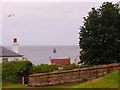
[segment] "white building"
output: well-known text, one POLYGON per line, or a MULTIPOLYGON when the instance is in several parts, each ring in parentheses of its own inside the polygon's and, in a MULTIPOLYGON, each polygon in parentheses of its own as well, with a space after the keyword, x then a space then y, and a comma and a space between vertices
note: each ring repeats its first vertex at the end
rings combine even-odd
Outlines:
POLYGON ((74 64, 77 65, 81 65, 81 63, 78 63, 81 61, 79 56, 75 59, 74 64))
POLYGON ((118 3, 120 9, 120 0, 118 3))
POLYGON ((0 63, 2 63, 10 61, 15 61, 24 60, 23 55, 18 54, 18 45, 17 40, 15 37, 13 40, 12 50, 14 51, 12 51, 2 46, 0 46, 0 63))

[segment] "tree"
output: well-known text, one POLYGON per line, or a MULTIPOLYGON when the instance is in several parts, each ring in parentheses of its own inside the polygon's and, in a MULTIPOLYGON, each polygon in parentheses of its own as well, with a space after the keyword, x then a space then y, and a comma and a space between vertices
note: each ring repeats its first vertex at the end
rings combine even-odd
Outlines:
POLYGON ((80 38, 79 45, 82 50, 80 57, 82 63, 83 62, 84 64, 91 65, 106 64, 111 63, 120 62, 120 24, 120 15, 119 11, 120 11, 117 4, 113 4, 110 2, 104 2, 100 8, 96 9, 94 8, 89 12, 87 17, 84 17, 84 22, 83 26, 80 27, 80 38))
POLYGON ((25 60, 23 61, 16 61, 18 62, 15 61, 7 62, 2 65, 2 79, 3 81, 16 82, 20 83, 22 77, 25 77, 25 83, 29 82, 28 81, 28 77, 31 72, 32 66, 32 62, 28 61, 29 60, 25 60))

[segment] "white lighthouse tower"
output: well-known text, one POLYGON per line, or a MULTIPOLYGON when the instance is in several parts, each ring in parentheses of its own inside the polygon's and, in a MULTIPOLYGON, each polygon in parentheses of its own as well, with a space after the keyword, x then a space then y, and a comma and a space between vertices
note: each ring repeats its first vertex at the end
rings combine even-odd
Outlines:
POLYGON ((13 42, 12 49, 15 53, 19 53, 18 50, 18 45, 17 38, 13 38, 13 42))

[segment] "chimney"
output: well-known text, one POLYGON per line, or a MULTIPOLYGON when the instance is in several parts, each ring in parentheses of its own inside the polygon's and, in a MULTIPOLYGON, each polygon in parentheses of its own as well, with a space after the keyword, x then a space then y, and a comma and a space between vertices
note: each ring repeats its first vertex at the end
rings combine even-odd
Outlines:
POLYGON ((18 47, 17 38, 13 38, 12 50, 16 53, 20 53, 18 51, 18 47))

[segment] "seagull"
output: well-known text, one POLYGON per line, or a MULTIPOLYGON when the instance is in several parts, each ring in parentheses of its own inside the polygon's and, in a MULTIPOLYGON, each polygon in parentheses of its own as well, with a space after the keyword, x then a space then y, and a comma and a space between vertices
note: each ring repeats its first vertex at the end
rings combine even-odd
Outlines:
POLYGON ((14 16, 14 14, 10 14, 10 15, 7 16, 9 17, 14 16))

